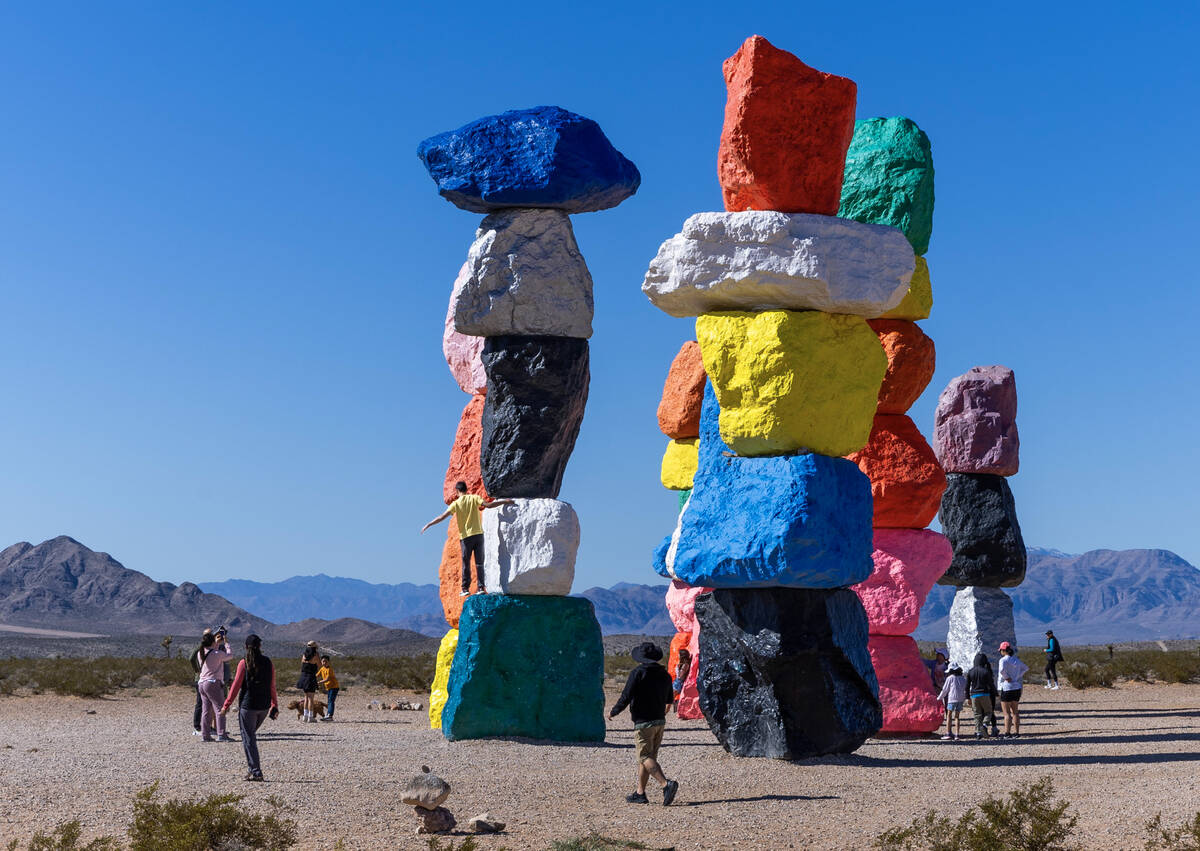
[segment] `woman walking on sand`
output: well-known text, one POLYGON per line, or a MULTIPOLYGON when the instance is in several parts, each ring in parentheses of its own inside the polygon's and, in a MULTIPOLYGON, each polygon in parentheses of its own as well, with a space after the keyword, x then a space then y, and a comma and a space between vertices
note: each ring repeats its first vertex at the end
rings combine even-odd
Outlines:
POLYGON ((1022 694, 1022 677, 1030 668, 1016 656, 1016 651, 1010 643, 1006 641, 999 646, 1001 655, 999 664, 998 683, 1001 707, 1004 713, 1005 723, 1004 738, 1017 738, 1020 734, 1019 702, 1022 694))
POLYGON ((275 719, 278 714, 278 703, 274 668, 271 660, 261 652, 261 639, 255 634, 249 634, 245 641, 245 657, 239 663, 230 691, 220 711, 224 716, 240 692, 239 715, 243 746, 248 766, 248 772, 244 779, 248 781, 260 782, 264 781, 257 742, 257 732, 266 718, 275 719))
POLYGON ((309 640, 302 655, 300 675, 295 687, 304 693, 302 721, 307 722, 315 722, 315 697, 318 686, 317 674, 320 668, 320 656, 317 642, 309 640))
POLYGON ((224 632, 213 633, 206 631, 202 638, 200 647, 197 651, 198 675, 198 688, 202 703, 201 725, 202 741, 209 742, 213 741, 213 730, 215 724, 216 742, 231 742, 226 731, 226 718, 219 710, 224 701, 224 665, 233 655, 228 646, 224 632))

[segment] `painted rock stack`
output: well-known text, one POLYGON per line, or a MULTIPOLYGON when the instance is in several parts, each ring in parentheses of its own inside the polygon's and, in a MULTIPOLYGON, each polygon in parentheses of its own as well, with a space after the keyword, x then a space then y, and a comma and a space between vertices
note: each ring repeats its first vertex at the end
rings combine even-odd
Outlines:
POLYGON ((1016 515, 1014 500, 1006 479, 1019 470, 1019 438, 1016 423, 1017 398, 1014 371, 1002 366, 976 367, 952 380, 940 395, 935 419, 934 450, 947 473, 947 487, 941 501, 939 520, 953 548, 953 561, 939 583, 958 586, 949 617, 948 648, 952 664, 970 664, 975 654, 981 651, 993 656, 1002 640, 1016 644, 1012 602, 1003 588, 1017 586, 1025 579, 1026 552, 1016 515))
POLYGON ((696 473, 673 534, 656 551, 656 570, 688 587, 715 589, 694 598, 699 653, 698 704, 720 742, 736 755, 796 758, 853 750, 882 726, 878 685, 868 649, 868 618, 852 587, 870 577, 873 568, 871 481, 848 456, 867 446, 889 360, 868 320, 884 317, 907 301, 917 263, 908 238, 897 227, 838 217, 848 148, 854 135, 855 83, 815 70, 755 35, 724 63, 728 97, 717 165, 727 212, 693 214, 651 261, 642 289, 656 306, 674 316, 695 316, 698 346, 708 381, 701 409, 696 473))
POLYGON ((929 139, 911 119, 900 117, 858 120, 847 156, 839 215, 859 221, 892 226, 902 231, 918 256, 909 289, 900 305, 868 323, 879 338, 888 361, 869 441, 863 449, 849 456, 872 481, 875 568, 868 580, 854 587, 867 610, 870 632, 870 653, 879 683, 884 733, 927 733, 938 729, 944 713, 912 635, 918 625, 919 611, 934 583, 950 566, 952 550, 945 536, 926 528, 936 514, 947 480, 935 453, 907 413, 934 376, 935 345, 916 323, 929 316, 932 304, 928 267, 924 258, 931 237, 934 200, 934 171, 929 139))
POLYGON ((583 416, 589 388, 589 346, 593 308, 592 279, 574 236, 569 214, 608 209, 635 193, 641 181, 636 167, 615 149, 595 122, 557 107, 540 107, 490 116, 423 141, 417 151, 443 197, 465 210, 485 215, 453 287, 443 341, 444 355, 459 386, 472 395, 460 422, 445 480, 446 500, 452 500, 454 483, 462 479, 471 492, 515 503, 484 511, 484 582, 489 594, 460 598, 457 532, 451 525, 440 572, 443 603, 450 629, 440 647, 429 720, 450 739, 517 736, 566 741, 603 740, 603 652, 599 627, 590 601, 569 597, 580 538, 579 520, 570 504, 557 499, 583 416))

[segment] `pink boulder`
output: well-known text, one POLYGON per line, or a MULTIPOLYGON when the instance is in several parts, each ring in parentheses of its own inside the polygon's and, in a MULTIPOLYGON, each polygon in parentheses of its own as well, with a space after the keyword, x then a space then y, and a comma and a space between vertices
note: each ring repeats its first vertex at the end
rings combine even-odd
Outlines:
POLYGON ((933 585, 949 568, 954 551, 945 535, 926 529, 904 529, 878 528, 874 531, 873 572, 867 580, 852 587, 860 598, 867 613, 870 634, 906 636, 912 633, 919 625, 919 613, 933 585))
POLYGON ((703 718, 703 714, 699 706, 697 680, 699 666, 698 661, 699 653, 698 644, 699 624, 692 632, 688 648, 693 660, 690 671, 676 704, 676 714, 678 718, 687 720, 703 718))
MULTIPOLYGON (((713 589, 689 586, 677 580, 673 580, 666 594, 666 604, 669 615, 677 630, 690 633, 690 639, 687 646, 693 660, 689 674, 676 704, 676 715, 682 719, 697 719, 704 716, 699 707, 697 683, 699 649, 698 644, 699 626, 694 609, 696 597, 713 589)), ((673 679, 676 672, 672 669, 670 673, 673 679)))
POLYGON ((1016 423, 1017 399, 1014 372, 1002 366, 973 367, 966 373, 951 380, 940 395, 936 411, 933 448, 946 473, 973 473, 1009 476, 1016 474, 1019 468, 1019 437, 1016 423))
POLYGON ((485 338, 461 334, 454 328, 455 306, 460 292, 470 276, 471 268, 468 261, 462 266, 453 286, 446 318, 443 339, 443 351, 446 361, 455 380, 464 392, 474 395, 486 394, 486 376, 480 355, 485 338))
POLYGON ((938 729, 944 718, 944 708, 937 699, 929 672, 924 664, 915 641, 907 636, 869 635, 869 651, 879 684, 883 718, 882 733, 929 733, 938 729))

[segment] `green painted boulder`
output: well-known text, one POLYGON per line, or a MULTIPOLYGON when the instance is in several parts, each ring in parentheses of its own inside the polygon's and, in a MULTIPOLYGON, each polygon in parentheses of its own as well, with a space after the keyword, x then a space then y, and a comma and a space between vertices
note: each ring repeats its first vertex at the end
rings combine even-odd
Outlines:
POLYGON ((591 602, 583 598, 553 596, 478 594, 466 599, 459 624, 459 636, 447 687, 448 695, 442 714, 442 731, 448 740, 494 737, 522 737, 558 741, 604 741, 605 733, 603 680, 604 661, 601 631, 591 602))
POLYGON ((912 120, 903 116, 856 121, 854 135, 847 154, 841 199, 838 216, 866 223, 886 225, 902 230, 917 254, 922 255, 927 252, 931 235, 934 203, 934 169, 929 138, 912 120))

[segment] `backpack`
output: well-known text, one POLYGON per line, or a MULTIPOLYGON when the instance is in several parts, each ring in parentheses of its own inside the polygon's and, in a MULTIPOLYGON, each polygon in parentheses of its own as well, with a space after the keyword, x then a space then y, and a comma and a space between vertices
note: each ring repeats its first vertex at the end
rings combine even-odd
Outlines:
POLYGON ((199 653, 203 646, 204 645, 197 645, 191 652, 189 660, 194 673, 198 676, 201 671, 201 663, 198 657, 199 653))

